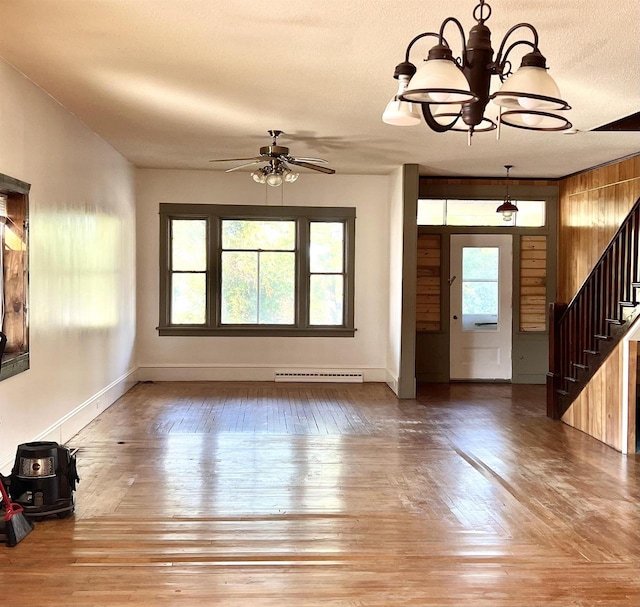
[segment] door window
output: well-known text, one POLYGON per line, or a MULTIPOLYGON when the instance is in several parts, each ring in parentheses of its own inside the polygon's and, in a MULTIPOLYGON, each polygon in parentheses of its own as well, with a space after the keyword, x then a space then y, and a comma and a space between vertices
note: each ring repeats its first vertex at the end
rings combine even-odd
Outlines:
POLYGON ((499 299, 498 279, 499 273, 499 247, 464 247, 462 253, 462 331, 496 331, 498 324, 499 307, 498 303, 499 299))

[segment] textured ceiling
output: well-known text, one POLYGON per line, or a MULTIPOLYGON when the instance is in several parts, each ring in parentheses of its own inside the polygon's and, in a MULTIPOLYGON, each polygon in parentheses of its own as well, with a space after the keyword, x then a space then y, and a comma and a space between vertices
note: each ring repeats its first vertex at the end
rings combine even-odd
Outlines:
MULTIPOLYGON (((402 0, 366 0, 272 3, 243 0, 0 0, 0 55, 44 89, 137 166, 223 170, 233 165, 210 165, 210 158, 253 156, 268 141, 267 129, 282 129, 287 135, 280 140, 297 156, 322 156, 340 173, 385 174, 404 163, 418 163, 422 174, 465 176, 503 175, 503 164, 514 164, 513 177, 558 177, 640 151, 639 133, 589 132, 593 128, 636 112, 640 106, 640 3, 636 0, 535 0, 493 0, 489 22, 495 50, 509 27, 526 20, 539 31, 541 50, 564 98, 573 106, 569 118, 578 132, 570 134, 532 132, 503 127, 500 142, 493 133, 476 135, 470 148, 463 133, 434 134, 425 125, 401 128, 382 124, 381 113, 397 87, 391 75, 414 34, 436 30, 446 16, 457 16, 467 31, 473 24, 473 0, 402 0)), ((416 64, 427 54, 427 41, 411 58, 416 64)), ((456 49, 456 32, 447 35, 456 49)))

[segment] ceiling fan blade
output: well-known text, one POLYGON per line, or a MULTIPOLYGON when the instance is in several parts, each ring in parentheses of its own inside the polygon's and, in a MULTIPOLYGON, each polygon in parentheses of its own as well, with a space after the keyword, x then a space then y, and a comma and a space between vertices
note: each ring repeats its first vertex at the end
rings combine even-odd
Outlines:
POLYGON ((299 166, 321 172, 328 174, 334 174, 335 170, 328 167, 321 166, 302 161, 295 159, 287 159, 287 162, 294 165, 299 166))
POLYGON ((222 162, 241 161, 255 160, 258 161, 263 159, 263 157, 261 156, 255 156, 257 157, 239 158, 217 159, 209 160, 209 162, 222 162))
POLYGON ((299 161, 317 163, 321 163, 325 164, 329 162, 328 161, 324 159, 319 158, 305 157, 291 157, 289 158, 295 160, 299 161))
POLYGON ((232 168, 226 170, 225 172, 231 172, 250 166, 263 162, 263 158, 259 160, 254 160, 248 163, 245 163, 232 168))

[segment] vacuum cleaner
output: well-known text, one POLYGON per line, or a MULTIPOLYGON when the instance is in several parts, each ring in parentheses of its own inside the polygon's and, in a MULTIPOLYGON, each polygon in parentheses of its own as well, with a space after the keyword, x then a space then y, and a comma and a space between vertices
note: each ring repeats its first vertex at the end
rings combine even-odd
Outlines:
POLYGON ((32 518, 40 518, 51 515, 63 518, 70 516, 75 508, 74 492, 79 481, 76 465, 76 450, 72 450, 55 442, 42 441, 20 444, 17 449, 15 463, 9 478, 9 491, 13 502, 20 505, 25 516, 32 518))

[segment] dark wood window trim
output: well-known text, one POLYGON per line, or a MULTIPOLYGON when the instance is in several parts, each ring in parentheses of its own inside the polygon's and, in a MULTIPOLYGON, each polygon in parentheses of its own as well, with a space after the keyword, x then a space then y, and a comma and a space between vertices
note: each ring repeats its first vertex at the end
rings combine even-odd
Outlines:
POLYGON ((0 173, 0 194, 7 197, 7 217, 0 243, 3 248, 2 262, 3 270, 0 280, 3 280, 4 305, 5 313, 2 330, 7 336, 7 343, 0 365, 0 381, 29 369, 28 291, 28 196, 31 185, 0 173), (10 230, 13 241, 20 246, 12 246, 9 240, 8 230, 10 230))
POLYGON ((160 336, 230 336, 353 337, 355 330, 354 323, 355 207, 308 207, 239 205, 191 204, 159 203, 160 225, 160 257, 159 322, 158 331, 160 336), (221 253, 220 226, 224 219, 271 220, 292 220, 296 222, 296 293, 295 298, 296 324, 284 326, 278 325, 220 325, 220 296, 221 280, 219 262, 221 253), (171 325, 170 222, 177 219, 204 219, 207 223, 207 287, 206 322, 201 325, 171 325), (309 226, 313 221, 344 222, 344 323, 338 326, 310 325, 308 318, 310 273, 309 266, 309 226))

